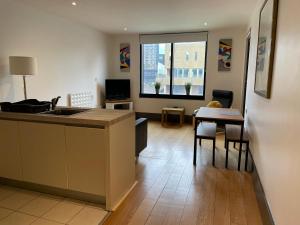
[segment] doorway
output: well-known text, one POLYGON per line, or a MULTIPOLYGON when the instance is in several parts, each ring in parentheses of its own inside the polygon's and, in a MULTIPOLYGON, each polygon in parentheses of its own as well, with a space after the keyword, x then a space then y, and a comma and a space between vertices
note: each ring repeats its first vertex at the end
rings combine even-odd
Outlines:
POLYGON ((248 68, 250 52, 251 35, 251 31, 249 31, 249 32, 246 39, 246 43, 245 60, 244 76, 243 89, 243 96, 242 111, 242 115, 245 116, 245 108, 247 93, 247 84, 248 72, 248 68))

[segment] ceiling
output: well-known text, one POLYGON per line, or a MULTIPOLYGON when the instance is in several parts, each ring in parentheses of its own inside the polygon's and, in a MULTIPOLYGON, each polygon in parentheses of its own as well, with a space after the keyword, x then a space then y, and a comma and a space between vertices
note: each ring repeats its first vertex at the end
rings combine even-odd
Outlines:
POLYGON ((224 27, 237 26, 246 25, 255 7, 258 0, 15 0, 61 16, 66 17, 93 27, 108 33, 123 33, 127 32, 132 33, 171 32, 182 31, 190 31, 207 30, 224 27), (77 2, 77 6, 72 6, 73 1, 77 2), (207 22, 207 27, 203 24, 207 22), (127 31, 123 31, 126 26, 127 31))

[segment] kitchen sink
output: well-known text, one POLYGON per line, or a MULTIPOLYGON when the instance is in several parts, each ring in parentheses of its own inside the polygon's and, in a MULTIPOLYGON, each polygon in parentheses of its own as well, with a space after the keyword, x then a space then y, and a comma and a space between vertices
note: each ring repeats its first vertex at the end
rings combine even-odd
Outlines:
POLYGON ((49 111, 42 113, 45 114, 61 115, 71 115, 87 111, 89 109, 57 109, 49 111))

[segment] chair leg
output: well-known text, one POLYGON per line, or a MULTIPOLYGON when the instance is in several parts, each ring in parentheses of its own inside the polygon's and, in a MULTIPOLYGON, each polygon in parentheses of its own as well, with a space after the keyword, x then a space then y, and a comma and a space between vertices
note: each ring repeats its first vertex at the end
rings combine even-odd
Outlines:
POLYGON ((214 167, 215 165, 215 139, 213 139, 213 160, 212 163, 214 167))
POLYGON ((199 138, 199 143, 200 147, 202 143, 202 139, 200 138, 199 138))
POLYGON ((194 148, 193 161, 193 165, 196 165, 197 151, 197 139, 195 135, 194 140, 194 148))
POLYGON ((194 132, 194 148, 193 161, 193 165, 196 166, 197 152, 197 132, 198 122, 199 124, 198 119, 197 121, 195 117, 194 132))
POLYGON ((234 142, 234 148, 236 148, 236 142, 234 142))
POLYGON ((226 148, 226 143, 227 139, 226 135, 226 131, 225 130, 225 135, 224 144, 224 148, 226 148))
POLYGON ((225 168, 228 168, 228 157, 229 149, 228 145, 229 147, 229 143, 227 140, 226 147, 226 155, 225 164, 225 168))
POLYGON ((246 152, 245 165, 245 171, 247 171, 248 161, 249 145, 249 143, 247 143, 246 146, 246 152))

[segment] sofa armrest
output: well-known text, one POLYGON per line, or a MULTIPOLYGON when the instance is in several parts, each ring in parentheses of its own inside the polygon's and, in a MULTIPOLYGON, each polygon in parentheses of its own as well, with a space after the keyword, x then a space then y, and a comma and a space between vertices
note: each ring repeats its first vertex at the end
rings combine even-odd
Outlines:
POLYGON ((136 120, 136 148, 135 155, 138 157, 140 153, 143 149, 147 147, 147 143, 148 129, 148 119, 144 118, 140 118, 136 120))

